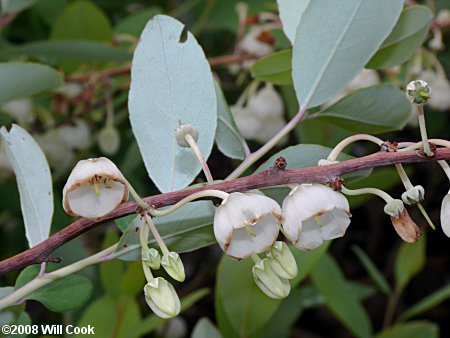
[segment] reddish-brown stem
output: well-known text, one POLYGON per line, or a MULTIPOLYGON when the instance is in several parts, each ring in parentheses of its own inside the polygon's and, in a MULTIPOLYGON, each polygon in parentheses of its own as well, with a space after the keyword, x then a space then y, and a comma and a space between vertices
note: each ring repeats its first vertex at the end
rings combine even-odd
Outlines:
MULTIPOLYGON (((84 82, 94 78, 96 80, 108 78, 116 76, 125 75, 129 74, 131 69, 131 64, 126 64, 119 67, 115 68, 108 69, 103 71, 93 73, 83 74, 66 77, 66 82, 84 82)), ((208 58, 209 63, 211 67, 231 64, 235 63, 239 63, 248 60, 255 59, 255 57, 250 55, 225 55, 221 56, 208 58)))
MULTIPOLYGON (((344 174, 360 170, 392 165, 398 163, 409 163, 428 162, 438 160, 450 160, 450 149, 444 148, 438 148, 433 159, 423 157, 417 151, 383 152, 326 166, 289 170, 281 170, 272 168, 256 174, 212 185, 162 194, 148 197, 143 199, 155 208, 172 205, 193 193, 207 189, 214 189, 228 192, 245 191, 272 186, 308 182, 327 183, 344 174)), ((135 202, 129 202, 121 205, 101 220, 97 221, 81 218, 34 247, 5 260, 0 263, 0 275, 29 265, 48 261, 52 252, 67 242, 85 232, 103 223, 131 214, 139 212, 138 207, 135 202)))

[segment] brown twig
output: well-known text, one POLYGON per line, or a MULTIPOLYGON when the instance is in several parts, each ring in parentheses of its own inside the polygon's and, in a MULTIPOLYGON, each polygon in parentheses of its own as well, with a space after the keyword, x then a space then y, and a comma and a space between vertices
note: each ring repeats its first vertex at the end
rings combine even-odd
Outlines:
MULTIPOLYGON (((212 185, 162 194, 145 198, 144 200, 155 208, 172 205, 193 193, 207 189, 215 189, 227 192, 245 191, 272 186, 306 182, 329 183, 344 174, 360 170, 392 165, 398 163, 410 163, 427 162, 450 159, 450 149, 439 148, 436 152, 436 156, 432 159, 425 158, 416 151, 382 152, 363 157, 325 166, 290 170, 279 170, 272 168, 256 174, 212 185)), ((81 218, 34 247, 5 260, 0 263, 0 276, 8 272, 31 265, 47 261, 52 252, 67 242, 85 232, 103 223, 138 212, 138 208, 135 202, 129 202, 123 204, 102 219, 97 221, 81 218)))
MULTIPOLYGON (((99 80, 116 76, 126 75, 130 73, 131 68, 131 64, 126 64, 119 67, 115 68, 108 69, 103 71, 77 75, 66 77, 66 82, 83 82, 88 81, 92 79, 99 80)), ((247 60, 255 59, 255 57, 250 55, 225 55, 221 56, 208 58, 209 63, 211 67, 231 64, 236 63, 240 63, 247 60)))

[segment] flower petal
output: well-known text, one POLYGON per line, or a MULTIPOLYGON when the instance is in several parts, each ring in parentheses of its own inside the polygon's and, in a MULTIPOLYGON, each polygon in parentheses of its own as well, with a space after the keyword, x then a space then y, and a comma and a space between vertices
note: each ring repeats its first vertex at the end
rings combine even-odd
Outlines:
POLYGON ((442 202, 441 213, 441 223, 442 229, 446 236, 450 237, 450 190, 449 192, 444 198, 442 202))
POLYGON ((294 243, 296 246, 298 248, 305 251, 309 251, 314 249, 320 246, 323 242, 322 236, 320 228, 315 219, 309 219, 302 222, 302 228, 298 242, 294 243))

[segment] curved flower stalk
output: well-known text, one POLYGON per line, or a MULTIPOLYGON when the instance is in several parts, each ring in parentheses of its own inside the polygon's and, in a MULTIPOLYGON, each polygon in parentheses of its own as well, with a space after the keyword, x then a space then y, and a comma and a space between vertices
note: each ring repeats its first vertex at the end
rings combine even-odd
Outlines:
POLYGON ((283 212, 283 228, 287 236, 297 248, 308 251, 321 245, 324 240, 330 240, 341 237, 344 235, 350 223, 350 217, 349 204, 346 198, 341 194, 326 186, 318 184, 303 184, 295 187, 284 200, 282 208, 283 212))
POLYGON ((113 162, 106 157, 100 157, 79 161, 71 173, 63 190, 63 206, 65 211, 72 216, 78 216, 96 219, 104 216, 128 199, 128 188, 126 179, 113 162))
POLYGON ((217 241, 224 252, 230 256, 237 259, 242 259, 247 257, 254 253, 264 252, 273 245, 278 236, 282 218, 281 208, 275 201, 266 196, 253 193, 240 193, 236 192, 230 194, 223 200, 221 205, 217 208, 214 219, 214 233, 217 241))

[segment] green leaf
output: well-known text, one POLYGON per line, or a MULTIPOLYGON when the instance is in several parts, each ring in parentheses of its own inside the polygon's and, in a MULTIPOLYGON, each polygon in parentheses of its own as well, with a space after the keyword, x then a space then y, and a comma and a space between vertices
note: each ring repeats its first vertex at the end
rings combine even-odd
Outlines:
POLYGON ((127 16, 118 22, 115 28, 115 34, 129 34, 134 36, 139 37, 148 21, 158 14, 162 12, 161 8, 157 7, 151 7, 138 12, 132 14, 127 16))
POLYGON ((292 83, 292 50, 284 50, 271 54, 256 61, 251 68, 251 73, 254 78, 258 80, 270 82, 274 84, 281 85, 287 85, 292 83))
POLYGON ((221 338, 222 336, 218 330, 211 321, 207 318, 201 318, 197 323, 195 326, 191 335, 191 338, 221 338))
POLYGON ((198 146, 206 160, 210 155, 214 140, 217 123, 217 102, 211 69, 201 48, 191 33, 187 32, 187 40, 183 39, 183 24, 172 18, 162 15, 157 15, 146 26, 134 54, 131 72, 132 80, 129 95, 129 111, 132 128, 137 141, 149 175, 160 191, 165 192, 182 189, 192 182, 202 168, 192 149, 179 147, 175 138, 175 130, 180 122, 191 125, 199 131, 198 146))
MULTIPOLYGON (((287 169, 297 169, 317 166, 320 159, 326 159, 332 150, 332 149, 318 145, 299 144, 297 145, 288 147, 272 156, 257 169, 256 172, 260 172, 274 166, 274 163, 277 158, 281 156, 285 158, 287 162, 287 169)), ((343 176, 350 180, 360 179, 369 175, 371 171, 364 170, 343 176)), ((342 153, 338 158, 340 161, 352 159, 353 157, 342 153)))
POLYGON ((232 259, 224 254, 218 268, 216 287, 218 289, 224 312, 232 326, 237 332, 240 337, 247 337, 262 327, 271 318, 282 301, 269 298, 261 292, 254 282, 251 269, 254 264, 250 258, 239 262, 232 259))
POLYGON ((218 148, 225 155, 234 159, 244 159, 245 155, 244 146, 247 143, 239 131, 235 123, 223 93, 217 81, 214 81, 217 98, 217 111, 218 115, 216 135, 215 137, 218 148))
POLYGON ((405 286, 409 283, 411 279, 419 273, 424 268, 426 261, 426 235, 424 232, 416 243, 412 244, 402 242, 402 243, 396 257, 394 269, 395 276, 396 286, 399 290, 403 290, 405 286))
POLYGON ((127 50, 111 46, 107 43, 91 41, 78 40, 74 41, 64 40, 58 40, 50 41, 44 41, 32 42, 13 47, 3 48, 0 52, 0 60, 6 60, 25 56, 33 58, 42 58, 62 60, 95 61, 114 61, 121 62, 131 60, 131 55, 127 50))
POLYGON ((433 14, 428 6, 411 6, 404 9, 396 25, 391 33, 383 43, 380 49, 371 59, 366 66, 367 68, 380 69, 386 69, 405 62, 411 58, 424 41, 428 33, 431 22, 433 18, 433 14))
POLYGON ((330 255, 325 255, 316 265, 311 274, 313 284, 323 296, 328 307, 334 314, 346 327, 355 337, 372 337, 372 327, 368 316, 365 310, 355 295, 348 286, 345 277, 337 264, 330 255))
POLYGON ((282 23, 283 30, 285 34, 291 42, 294 45, 297 28, 300 22, 302 15, 306 9, 306 8, 311 2, 311 0, 277 0, 278 5, 279 9, 279 13, 280 19, 282 23))
POLYGON ((291 285, 295 286, 301 283, 304 279, 308 277, 316 265, 320 260, 326 253, 332 241, 326 241, 323 245, 316 249, 308 252, 300 250, 293 246, 291 246, 291 251, 295 258, 298 268, 298 275, 291 281, 291 285))
POLYGON ((328 0, 317 0, 309 3, 298 26, 293 49, 293 79, 299 103, 308 107, 314 107, 324 103, 345 87, 361 70, 378 49, 381 44, 389 34, 397 21, 403 6, 403 0, 380 0, 376 1, 354 0, 344 0, 340 1, 328 0))
MULTIPOLYGON (((124 264, 122 261, 114 259, 114 260, 108 262, 104 262, 99 265, 100 277, 103 287, 105 291, 110 297, 114 299, 120 297, 120 283, 117 282, 121 280, 124 272, 124 264)), ((106 232, 106 234, 102 244, 102 249, 105 249, 116 243, 119 239, 113 228, 109 228, 106 232)))
MULTIPOLYGON (((50 310, 54 312, 65 312, 83 305, 90 297, 92 290, 92 284, 90 280, 84 276, 72 274, 52 282, 42 287, 26 296, 26 299, 36 300, 41 303, 50 310)), ((16 281, 15 288, 17 289, 24 285, 33 279, 38 275, 40 268, 39 266, 29 266, 22 271, 16 281)))
POLYGON ((400 321, 403 321, 422 313, 434 308, 443 302, 450 297, 450 284, 440 289, 427 296, 411 307, 404 312, 399 318, 400 321))
POLYGON ((45 155, 30 134, 14 123, 9 133, 3 126, 0 130, 0 137, 9 160, 16 176, 20 197, 20 201, 25 228, 25 233, 30 247, 33 247, 48 238, 49 234, 54 210, 53 199, 53 190, 51 174, 45 155))
POLYGON ((353 245, 352 248, 359 260, 366 270, 378 289, 386 295, 389 295, 392 291, 392 290, 388 283, 382 274, 375 265, 370 258, 359 246, 353 245))
POLYGON ((47 66, 35 63, 0 63, 0 91, 0 104, 12 100, 27 97, 62 85, 62 75, 55 70, 47 66))
POLYGON ((112 30, 111 25, 107 16, 102 9, 92 2, 84 0, 79 0, 69 3, 57 18, 52 28, 51 37, 53 39, 64 40, 82 40, 105 41, 111 41, 112 37, 112 30))
POLYGON ((134 262, 130 263, 121 278, 120 286, 121 292, 132 296, 136 295, 143 290, 143 286, 145 285, 146 281, 143 271, 141 260, 134 262))
POLYGON ((224 309, 220 291, 220 283, 218 279, 216 279, 214 306, 215 310, 215 315, 219 329, 223 337, 230 338, 238 338, 240 337, 237 332, 232 325, 228 316, 224 309))
MULTIPOLYGON (((214 214, 214 208, 211 202, 207 201, 192 202, 180 208, 171 214, 154 220, 155 225, 166 244, 171 250, 179 253, 192 251, 215 243, 215 239, 212 226, 214 214)), ((140 224, 140 216, 135 216, 122 236, 119 242, 117 251, 127 250, 126 254, 120 257, 120 259, 127 260, 141 260, 140 245, 138 229, 140 224)), ((149 246, 157 248, 156 241, 150 236, 149 246)))
POLYGON ((35 4, 36 0, 1 0, 1 9, 0 13, 5 15, 9 15, 13 14, 18 13, 31 7, 35 4))
MULTIPOLYGON (((163 324, 168 321, 153 314, 151 314, 144 319, 139 325, 137 325, 125 335, 125 337, 134 338, 141 337, 154 331, 163 324)), ((181 299, 181 314, 188 309, 211 292, 208 288, 203 288, 190 293, 190 294, 185 297, 181 299)))
POLYGON ((414 321, 416 322, 411 322, 397 325, 393 326, 376 335, 375 338, 397 338, 401 337, 414 338, 439 338, 439 326, 434 323, 423 321, 414 321))
POLYGON ((340 100, 336 103, 324 109, 317 114, 317 119, 331 123, 348 130, 359 133, 369 133, 373 134, 382 133, 394 130, 400 130, 405 126, 410 116, 411 106, 403 92, 391 85, 378 85, 358 90, 340 100))
MULTIPOLYGON (((90 325, 94 327, 95 334, 104 337, 130 337, 129 333, 141 324, 139 305, 133 297, 122 297, 118 300, 114 300, 108 296, 104 296, 91 303, 84 312, 80 320, 77 324, 78 327, 82 327, 90 325)), ((86 335, 80 335, 75 336, 78 337, 86 337, 86 335)))
POLYGON ((67 4, 68 0, 57 0, 59 1, 51 0, 40 0, 33 6, 33 12, 50 27, 52 26, 59 14, 60 14, 67 4))

